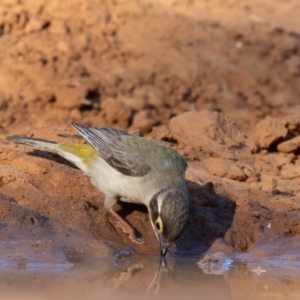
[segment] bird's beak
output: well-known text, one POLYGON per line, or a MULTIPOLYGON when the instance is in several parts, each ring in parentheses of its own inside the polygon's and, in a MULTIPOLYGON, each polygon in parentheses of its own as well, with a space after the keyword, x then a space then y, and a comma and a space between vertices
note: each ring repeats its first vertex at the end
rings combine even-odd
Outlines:
POLYGON ((160 242, 161 250, 161 256, 165 256, 170 245, 170 243, 168 243, 164 242, 161 238, 160 242))

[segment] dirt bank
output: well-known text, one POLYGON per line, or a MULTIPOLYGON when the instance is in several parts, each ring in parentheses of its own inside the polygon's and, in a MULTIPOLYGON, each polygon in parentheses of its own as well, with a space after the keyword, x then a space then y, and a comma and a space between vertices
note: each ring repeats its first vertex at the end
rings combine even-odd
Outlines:
MULTIPOLYGON (((246 251, 265 242, 279 242, 299 235, 299 206, 300 184, 298 150, 290 153, 278 152, 262 149, 238 129, 237 125, 229 118, 220 113, 204 111, 198 112, 193 111, 179 115, 171 120, 169 126, 155 127, 150 136, 166 142, 180 152, 188 160, 187 180, 190 202, 190 217, 185 230, 174 246, 172 250, 181 253, 202 253, 212 248, 219 248, 228 253, 236 251, 246 251)), ((137 247, 129 241, 127 236, 115 229, 109 216, 105 213, 102 196, 82 173, 57 155, 17 145, 2 145, 0 157, 1 161, 1 213, 4 239, 18 239, 21 235, 23 239, 41 239, 43 246, 48 240, 55 241, 50 243, 67 261, 77 255, 107 255, 111 249, 115 252, 119 251, 118 245, 128 254, 132 251, 158 252, 157 242, 150 226, 146 210, 142 207, 123 204, 121 211, 145 239, 147 245, 137 247)), ((284 137, 278 139, 277 149, 300 136, 299 126, 300 117, 295 118, 293 124, 289 118, 289 123, 296 137, 287 129, 284 137)), ((46 128, 40 130, 36 129, 29 135, 59 140, 58 134, 72 131, 46 128)), ((261 128, 268 118, 257 125, 257 137, 260 142, 265 133, 261 128)), ((280 127, 287 128, 284 118, 273 119, 275 128, 280 127)), ((272 141, 269 147, 276 147, 272 141)), ((277 254, 283 254, 281 247, 277 254)), ((54 248, 51 254, 57 255, 54 248)))
POLYGON ((183 253, 201 253, 210 249, 220 249, 225 252, 252 251, 269 242, 291 241, 299 236, 300 155, 300 60, 299 3, 295 0, 268 4, 261 1, 148 1, 65 1, 29 1, 2 0, 0 7, 0 181, 0 235, 6 243, 0 254, 6 256, 8 249, 15 249, 10 258, 14 260, 31 259, 35 254, 39 259, 69 261, 81 255, 109 256, 115 253, 158 252, 158 246, 143 207, 123 205, 122 212, 144 238, 147 244, 140 247, 131 244, 127 236, 113 227, 113 220, 104 212, 102 196, 81 172, 62 159, 55 155, 8 143, 3 137, 13 134, 27 134, 38 137, 60 140, 58 133, 70 133, 69 122, 74 121, 93 126, 112 126, 143 134, 162 141, 179 151, 188 161, 187 177, 191 203, 190 219, 183 234, 171 250, 183 253), (14 247, 10 241, 21 240, 14 247))

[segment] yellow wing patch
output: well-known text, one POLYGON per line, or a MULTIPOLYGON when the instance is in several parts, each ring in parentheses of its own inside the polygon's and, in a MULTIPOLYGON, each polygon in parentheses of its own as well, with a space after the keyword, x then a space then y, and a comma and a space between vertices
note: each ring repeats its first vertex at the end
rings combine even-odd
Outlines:
POLYGON ((87 161, 94 157, 95 156, 97 152, 93 147, 88 144, 60 144, 59 148, 64 151, 68 152, 82 159, 82 161, 87 161))

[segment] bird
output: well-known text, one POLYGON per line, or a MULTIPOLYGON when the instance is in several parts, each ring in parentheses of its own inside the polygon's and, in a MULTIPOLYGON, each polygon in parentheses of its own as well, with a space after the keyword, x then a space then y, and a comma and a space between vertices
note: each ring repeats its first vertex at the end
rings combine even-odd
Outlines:
POLYGON ((185 172, 187 168, 187 162, 180 154, 160 141, 144 137, 134 136, 122 130, 102 127, 89 127, 73 122, 72 125, 87 143, 61 143, 38 138, 16 135, 6 137, 7 140, 56 153, 72 163, 81 170, 89 177, 92 184, 105 196, 104 207, 115 219, 124 232, 128 234, 131 241, 138 243, 144 242, 136 237, 134 228, 113 209, 114 204, 119 201, 124 202, 142 204, 147 207, 151 226, 160 245, 161 256, 165 256, 170 246, 181 234, 187 221, 189 208, 188 193, 185 178, 185 172))

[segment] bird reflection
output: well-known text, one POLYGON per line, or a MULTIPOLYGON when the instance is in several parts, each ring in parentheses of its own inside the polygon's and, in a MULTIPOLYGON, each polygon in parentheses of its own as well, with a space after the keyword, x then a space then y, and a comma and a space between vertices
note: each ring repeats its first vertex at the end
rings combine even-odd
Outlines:
POLYGON ((147 289, 147 293, 158 294, 160 291, 162 286, 166 286, 171 284, 169 283, 177 283, 177 282, 173 274, 169 269, 166 262, 165 257, 161 257, 161 259, 159 267, 153 279, 149 285, 147 289))
POLYGON ((158 300, 172 297, 178 298, 186 293, 195 295, 203 293, 212 296, 208 299, 218 299, 221 294, 223 299, 230 299, 227 286, 222 275, 206 274, 197 264, 198 258, 174 257, 167 256, 167 260, 163 257, 136 256, 115 263, 113 268, 106 272, 104 279, 102 276, 102 281, 106 290, 117 292, 121 292, 123 297, 127 294, 129 298, 133 295, 139 294, 143 295, 147 294, 152 297, 154 295, 158 296, 158 300))
POLYGON ((174 276, 172 271, 168 267, 165 258, 161 257, 158 266, 157 261, 149 260, 142 260, 140 264, 138 259, 134 263, 126 261, 116 264, 114 268, 104 274, 104 285, 106 290, 139 291, 143 291, 152 294, 156 294, 161 293, 162 289, 167 289, 171 286, 178 286, 178 283, 174 276))

